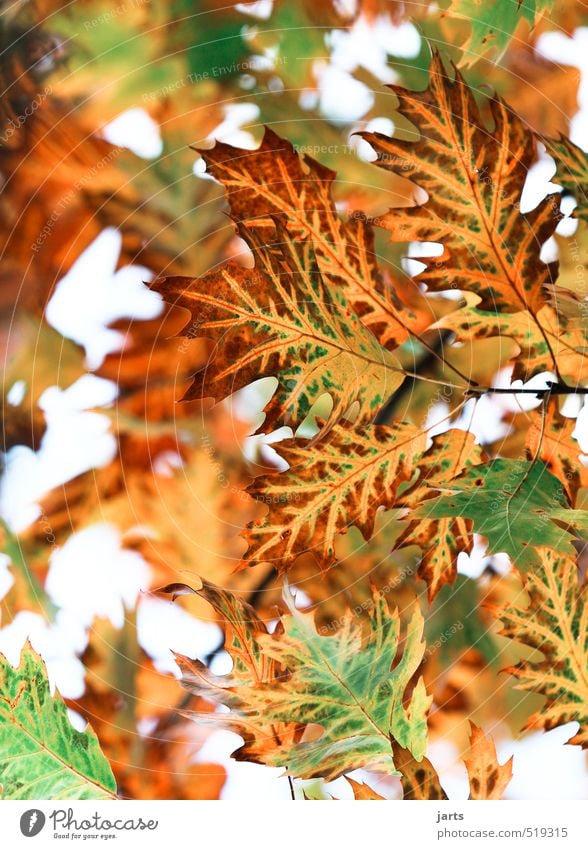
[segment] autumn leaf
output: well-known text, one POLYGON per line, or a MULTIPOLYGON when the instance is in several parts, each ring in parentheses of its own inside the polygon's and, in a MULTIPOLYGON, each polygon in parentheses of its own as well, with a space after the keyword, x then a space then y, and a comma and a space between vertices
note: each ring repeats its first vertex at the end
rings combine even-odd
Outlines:
POLYGON ((273 752, 293 744, 300 737, 298 720, 280 722, 265 714, 247 710, 243 698, 243 693, 265 686, 272 689, 283 673, 280 665, 263 651, 262 638, 268 634, 267 628, 253 608, 233 594, 204 580, 195 592, 209 603, 220 618, 225 632, 225 645, 233 660, 234 665, 231 675, 222 677, 213 675, 201 662, 182 655, 175 655, 181 671, 183 685, 193 693, 215 704, 231 708, 230 714, 218 713, 211 714, 197 713, 185 714, 200 724, 234 731, 243 737, 245 742, 233 755, 237 760, 247 760, 257 763, 267 763, 273 752))
MULTIPOLYGON (((494 67, 501 72, 495 86, 507 99, 510 106, 536 133, 554 135, 559 132, 570 133, 570 121, 579 109, 578 97, 581 74, 578 67, 551 61, 538 51, 533 43, 527 44, 518 40, 511 44, 501 64, 494 67)), ((486 79, 485 68, 481 68, 481 77, 486 79)))
POLYGON ((575 419, 566 418, 558 412, 556 404, 552 402, 542 411, 530 412, 531 424, 526 433, 526 446, 531 458, 536 457, 542 461, 550 472, 561 482, 568 497, 573 505, 580 488, 588 486, 588 470, 580 459, 581 450, 578 441, 572 436, 576 426, 575 419))
POLYGON ((492 132, 485 127, 472 92, 458 70, 453 81, 448 78, 438 53, 434 53, 431 64, 429 88, 417 93, 395 86, 391 87, 399 100, 399 112, 416 127, 419 135, 405 140, 371 132, 360 134, 376 149, 378 166, 396 173, 402 173, 427 192, 427 200, 408 209, 392 209, 378 219, 379 224, 389 230, 394 241, 439 242, 445 249, 440 257, 418 257, 427 267, 416 279, 433 291, 456 289, 473 292, 479 296, 481 309, 509 313, 527 309, 533 316, 546 302, 546 290, 553 283, 550 268, 540 260, 540 249, 557 227, 558 195, 547 196, 532 213, 523 216, 519 210, 521 193, 534 155, 534 136, 498 96, 490 102, 494 125, 492 132))
POLYGON ((206 739, 206 732, 179 716, 179 709, 196 709, 204 711, 214 708, 194 697, 188 698, 176 676, 157 671, 154 664, 139 645, 136 617, 132 611, 121 629, 114 628, 108 620, 99 620, 93 625, 83 659, 87 668, 84 694, 75 699, 67 699, 67 705, 90 723, 115 775, 118 797, 122 799, 217 799, 227 776, 223 766, 196 757, 206 739), (150 728, 147 734, 142 730, 146 727, 150 728))
POLYGON ((393 770, 390 736, 411 750, 416 759, 423 757, 427 731, 426 714, 430 703, 421 678, 417 681, 409 699, 406 691, 421 661, 424 648, 422 637, 422 616, 416 606, 408 625, 401 656, 399 656, 399 618, 388 613, 385 599, 376 593, 367 640, 349 613, 339 630, 332 638, 317 634, 310 614, 301 614, 291 606, 291 615, 282 618, 285 634, 264 638, 263 647, 267 654, 290 671, 289 680, 263 693, 269 703, 265 708, 263 695, 258 704, 267 714, 283 721, 296 718, 307 726, 316 724, 323 728, 323 734, 312 742, 302 742, 289 752, 287 764, 290 772, 301 777, 320 776, 330 781, 345 772, 364 766, 393 770))
POLYGON ((358 782, 346 775, 346 779, 353 791, 355 801, 380 800, 384 800, 384 798, 377 793, 367 784, 358 782))
POLYGON ((27 312, 21 311, 11 330, 7 361, 2 378, 2 390, 4 411, 3 422, 3 431, 5 451, 16 445, 27 445, 37 449, 46 427, 45 415, 38 404, 43 393, 51 387, 57 386, 61 389, 65 389, 85 373, 83 353, 79 347, 63 337, 47 324, 27 312), (22 396, 17 403, 9 401, 9 392, 15 386, 22 386, 22 396), (35 356, 31 357, 31 351, 35 352, 35 356))
POLYGON ((248 229, 257 232, 262 240, 272 241, 275 216, 281 216, 291 240, 311 242, 320 271, 330 280, 334 291, 339 289, 364 326, 368 327, 385 348, 394 349, 409 337, 409 327, 416 332, 425 329, 431 321, 431 313, 425 309, 417 286, 411 290, 385 274, 377 265, 373 231, 365 216, 354 216, 343 222, 336 209, 333 197, 335 173, 308 155, 300 156, 289 141, 279 137, 271 128, 266 128, 260 146, 254 151, 243 150, 218 141, 213 148, 200 151, 210 174, 222 183, 226 190, 233 220, 246 223, 248 229))
MULTIPOLYGON (((470 748, 464 762, 468 775, 470 790, 469 799, 486 800, 501 799, 512 776, 512 758, 502 766, 498 763, 495 746, 492 740, 484 734, 480 728, 471 722, 470 748)), ((437 771, 431 762, 425 757, 418 763, 409 751, 393 744, 395 764, 400 771, 404 800, 447 800, 447 796, 441 785, 437 771)))
POLYGON ((526 722, 526 728, 541 728, 547 730, 572 721, 578 721, 581 727, 569 742, 588 748, 588 609, 585 603, 585 586, 580 579, 575 561, 560 550, 539 549, 540 562, 523 580, 529 603, 519 594, 501 608, 492 607, 493 614, 502 620, 502 635, 543 654, 541 661, 528 658, 505 670, 518 679, 517 688, 536 693, 545 697, 545 705, 526 722))
POLYGON ((471 726, 470 749, 469 755, 464 760, 468 775, 470 786, 470 799, 486 800, 501 799, 512 777, 513 756, 503 765, 499 764, 494 743, 483 731, 472 722, 471 726))
POLYGON ((320 272, 311 242, 294 242, 280 223, 276 221, 275 243, 268 246, 259 241, 259 237, 241 225, 238 230, 254 252, 256 267, 252 270, 232 263, 197 280, 182 278, 160 278, 152 285, 168 302, 190 309, 193 321, 185 327, 185 335, 211 337, 216 344, 205 368, 197 374, 185 398, 190 399, 211 396, 219 401, 261 377, 278 377, 278 389, 266 408, 265 428, 270 429, 278 424, 288 424, 295 428, 302 422, 320 396, 329 393, 334 402, 327 426, 341 418, 356 401, 359 405, 359 420, 370 420, 387 398, 403 382, 403 372, 396 357, 383 348, 350 310, 341 292, 320 272))
POLYGON ((588 220, 588 155, 563 134, 559 139, 542 138, 548 153, 554 158, 556 165, 556 174, 553 181, 558 183, 577 200, 577 205, 574 214, 585 221, 588 220))
POLYGON ((3 799, 113 799, 116 794, 116 786, 110 766, 100 750, 97 738, 91 729, 81 732, 74 729, 69 721, 65 704, 59 695, 51 696, 45 668, 41 659, 28 644, 22 652, 19 668, 14 669, 5 657, 0 654, 0 781, 3 799))
POLYGON ((567 530, 557 526, 555 521, 586 532, 587 522, 585 511, 570 509, 561 482, 549 472, 542 463, 519 460, 495 459, 488 463, 468 469, 457 478, 436 488, 447 493, 425 502, 413 511, 413 516, 426 519, 462 516, 472 520, 475 531, 487 537, 491 553, 506 552, 519 567, 537 566, 541 561, 537 548, 543 546, 564 553, 572 553, 574 536, 567 530))
POLYGON ((311 550, 323 568, 332 565, 335 557, 335 538, 354 524, 368 540, 372 534, 377 508, 393 506, 399 485, 411 478, 416 460, 426 447, 426 435, 412 424, 398 423, 391 427, 374 425, 363 427, 336 425, 321 443, 319 452, 311 443, 295 439, 281 441, 278 451, 290 466, 286 472, 261 476, 248 487, 248 493, 262 503, 268 503, 268 513, 264 520, 252 522, 243 534, 250 545, 243 559, 250 564, 270 560, 278 569, 284 569, 300 554, 311 550))
MULTIPOLYGON (((287 771, 293 799, 333 799, 326 781, 346 775, 357 800, 383 798, 348 772, 357 768, 384 771, 383 794, 439 801, 447 798, 434 764, 439 740, 463 751, 465 721, 474 716, 484 729, 548 729, 573 720, 582 724, 572 742, 587 746, 586 546, 588 474, 567 405, 581 401, 588 375, 585 275, 587 154, 564 136, 577 109, 578 68, 546 61, 537 49, 538 34, 557 27, 570 35, 586 21, 582 2, 446 0, 443 4, 361 0, 349 14, 336 2, 274 3, 266 21, 207 0, 196 17, 186 0, 105 18, 102 0, 74 8, 18 2, 3 19, 0 62, 0 170, 3 176, 0 293, 0 337, 6 346, 3 505, 20 502, 15 470, 30 468, 40 516, 24 533, 0 525, 2 639, 41 612, 51 635, 64 624, 46 580, 72 533, 100 521, 114 525, 123 546, 145 559, 151 581, 120 629, 99 618, 92 622, 82 654, 85 690, 76 700, 51 697, 43 661, 27 646, 17 671, 0 655, 0 786, 6 797, 210 799, 234 790, 230 768, 206 762, 206 742, 215 730, 233 730, 244 740, 234 757, 287 771), (123 239, 118 267, 137 262, 152 272, 168 306, 155 320, 139 321, 140 306, 124 285, 111 307, 129 310, 109 327, 125 345, 107 355, 94 374, 116 384, 116 402, 103 408, 117 456, 68 480, 69 461, 51 477, 48 460, 65 458, 71 440, 51 440, 63 423, 73 428, 92 413, 44 403, 48 387, 68 388, 85 372, 80 353, 37 320, 57 282, 105 227, 115 227, 123 239), (184 686, 142 647, 174 644, 155 585, 188 617, 222 626, 223 636, 204 661, 177 655, 184 686), (421 35, 417 56, 384 66, 358 53, 356 69, 341 70, 340 51, 347 42, 411 20, 421 35), (273 447, 288 467, 284 473, 254 428, 250 393, 206 409, 260 378, 278 386, 266 407, 265 431, 289 424, 294 435, 273 447), (516 413, 497 396, 504 367, 512 367, 511 380, 556 374, 537 410, 516 413), (527 215, 519 210, 541 143, 555 160, 561 193, 550 195, 527 215), (505 550, 523 574, 487 563, 479 578, 456 576, 456 560, 480 533, 493 553, 505 550), (153 159, 107 142, 132 117, 153 126, 153 159), (559 198, 576 197, 578 227, 571 240, 561 236, 559 198), (468 82, 436 53, 428 70, 431 43, 470 68, 468 82), (137 627, 147 606, 162 613, 159 635, 137 627), (214 138, 259 138, 266 123, 291 141, 266 128, 258 148, 234 147, 214 138), (425 270, 410 277, 402 255, 408 243, 425 270), (65 708, 73 709, 93 726, 82 734, 70 727, 65 708), (302 612, 288 593, 280 605, 281 573, 287 572, 302 612), (348 103, 346 78, 367 96, 348 103), (367 138, 387 175, 367 162, 367 138), (384 75, 401 83, 388 91, 374 81, 384 75), (559 265, 541 260, 557 245, 559 265), (225 649, 232 671, 218 675, 225 649), (38 490, 49 480, 61 481, 48 493, 38 490)), ((471 799, 501 799, 511 778, 512 760, 500 765, 492 738, 474 725, 464 764, 471 799)), ((130 147, 148 140, 138 128, 130 147)))
MULTIPOLYGON (((422 553, 418 574, 427 584, 430 602, 445 584, 452 584, 457 574, 457 557, 460 551, 467 550, 471 547, 471 520, 458 516, 435 519, 413 518, 413 513, 409 512, 407 526, 395 543, 395 549, 417 544, 422 553)), ((433 444, 418 462, 419 478, 397 501, 397 506, 412 510, 433 494, 432 490, 439 484, 461 474, 466 470, 481 463, 483 457, 481 449, 475 443, 473 435, 453 428, 446 433, 433 439, 433 444)))
MULTIPOLYGON (((218 714, 207 720, 239 732, 248 741, 257 737, 266 741, 252 758, 272 766, 287 766, 289 774, 301 778, 323 777, 326 781, 365 765, 395 773, 390 738, 396 739, 418 759, 423 757, 427 733, 426 715, 430 703, 421 678, 410 687, 423 657, 425 645, 422 640, 423 618, 416 605, 401 644, 399 615, 389 613, 384 597, 375 592, 367 632, 348 611, 334 636, 325 636, 316 631, 312 615, 295 610, 292 598, 286 597, 289 612, 281 617, 281 627, 272 635, 264 632, 254 618, 252 627, 243 622, 243 618, 255 615, 225 593, 218 603, 215 589, 209 599, 227 608, 230 634, 228 649, 236 660, 235 676, 214 677, 198 663, 180 659, 185 685, 198 694, 230 707, 230 714, 218 714), (268 731, 272 728, 304 729, 302 739, 268 731), (247 626, 254 629, 254 639, 239 636, 247 626), (253 646, 253 654, 244 655, 243 646, 253 646)), ((235 757, 243 757, 245 750, 241 748, 235 757)), ((207 598, 210 590, 205 586, 202 591, 207 598)))
POLYGON ((513 380, 527 380, 541 372, 554 371, 563 379, 567 378, 572 386, 577 385, 588 378, 588 362, 586 342, 586 332, 582 318, 581 304, 574 300, 573 307, 568 300, 567 315, 563 303, 563 294, 554 288, 554 304, 546 304, 534 315, 527 310, 511 313, 492 312, 481 310, 473 305, 474 296, 466 293, 466 306, 461 308, 438 320, 434 326, 438 330, 450 328, 457 341, 466 342, 495 337, 500 341, 512 339, 519 349, 512 358, 514 365, 512 376, 513 380))
POLYGON ((413 757, 411 752, 395 743, 393 743, 394 762, 401 775, 401 781, 404 800, 446 800, 447 796, 441 785, 437 772, 430 761, 425 757, 418 761, 413 757))

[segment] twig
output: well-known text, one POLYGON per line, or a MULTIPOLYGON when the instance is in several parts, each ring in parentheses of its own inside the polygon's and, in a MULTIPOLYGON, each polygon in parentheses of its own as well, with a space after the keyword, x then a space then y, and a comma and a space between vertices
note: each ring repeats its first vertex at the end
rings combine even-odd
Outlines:
POLYGON ((500 394, 515 395, 524 394, 535 395, 540 401, 547 396, 558 395, 588 395, 588 387, 573 387, 563 383, 547 381, 548 387, 535 389, 529 388, 523 388, 519 389, 512 387, 480 387, 467 389, 464 393, 466 397, 480 397, 486 394, 500 394))

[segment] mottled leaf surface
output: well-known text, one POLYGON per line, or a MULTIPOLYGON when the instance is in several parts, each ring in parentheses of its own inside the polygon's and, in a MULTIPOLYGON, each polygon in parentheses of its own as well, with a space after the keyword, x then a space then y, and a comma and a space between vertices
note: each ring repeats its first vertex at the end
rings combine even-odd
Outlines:
POLYGON ((294 242, 284 229, 278 225, 274 247, 261 243, 258 236, 240 227, 241 236, 249 240, 255 256, 255 269, 248 269, 233 262, 199 279, 176 277, 159 279, 152 284, 168 303, 188 308, 193 316, 182 332, 189 337, 209 337, 215 344, 206 366, 197 374, 186 398, 212 397, 221 400, 259 378, 274 376, 278 379, 278 388, 266 408, 265 429, 286 423, 296 429, 321 395, 329 393, 334 401, 328 425, 344 415, 354 402, 358 402, 360 420, 372 420, 378 409, 403 381, 403 373, 397 358, 382 346, 351 310, 339 288, 330 285, 321 272, 311 242, 294 242))
POLYGON ((268 634, 267 628, 251 605, 240 599, 236 595, 203 580, 197 594, 211 605, 220 619, 225 635, 225 647, 234 662, 230 676, 217 676, 210 672, 201 661, 181 655, 175 655, 182 674, 182 684, 193 693, 217 705, 231 708, 230 713, 191 713, 187 715, 201 725, 228 729, 241 735, 245 742, 233 755, 236 759, 265 764, 273 752, 289 745, 299 736, 297 721, 281 723, 262 713, 248 712, 243 700, 249 689, 275 686, 284 671, 263 649, 261 639, 268 634))
POLYGON ((461 289, 479 295, 481 309, 510 313, 528 309, 533 315, 546 303, 546 290, 552 283, 550 268, 540 260, 540 249, 557 227, 558 197, 546 197, 533 212, 523 216, 518 209, 528 171, 534 159, 534 136, 500 98, 495 98, 490 103, 494 125, 491 131, 483 124, 473 93, 459 72, 450 80, 437 53, 433 55, 429 86, 425 91, 415 92, 395 86, 391 87, 398 98, 400 113, 416 127, 419 136, 404 140, 370 132, 361 133, 378 154, 377 164, 384 169, 403 174, 427 192, 427 200, 408 209, 392 209, 377 220, 390 231, 393 241, 439 242, 445 249, 440 257, 418 257, 427 267, 417 278, 431 290, 461 289))
POLYGON ((363 427, 335 426, 317 448, 313 444, 296 439, 286 440, 279 444, 279 452, 290 466, 286 472, 258 477, 247 491, 260 502, 269 504, 266 519, 250 523, 244 534, 249 544, 244 560, 250 562, 270 560, 282 570, 301 553, 311 550, 323 566, 330 566, 335 558, 335 538, 355 524, 367 540, 372 534, 377 508, 393 506, 399 485, 412 477, 415 464, 426 445, 426 435, 416 426, 406 423, 398 423, 391 427, 375 425, 363 427))
POLYGON ((558 139, 543 139, 548 152, 554 159, 556 163, 556 174, 552 181, 558 183, 576 199, 577 205, 575 215, 585 221, 588 220, 588 154, 563 135, 558 139))
POLYGON ((368 626, 365 630, 350 611, 344 616, 336 633, 327 637, 317 631, 311 614, 296 610, 291 597, 286 598, 290 611, 281 617, 281 626, 273 635, 260 633, 256 637, 256 647, 281 674, 255 681, 231 676, 218 678, 203 670, 202 665, 183 662, 184 683, 190 688, 231 708, 230 714, 216 714, 211 721, 246 735, 266 729, 266 746, 257 752, 260 761, 273 766, 284 766, 295 777, 333 779, 353 769, 368 766, 395 773, 390 740, 395 739, 417 759, 423 758, 427 735, 427 713, 430 703, 422 679, 413 680, 423 658, 423 618, 416 604, 403 634, 397 612, 390 613, 384 597, 375 592, 368 626), (303 738, 272 736, 267 730, 273 727, 283 729, 302 728, 303 738))
POLYGON ((489 338, 512 339, 519 349, 512 358, 514 365, 512 378, 527 380, 539 373, 547 371, 555 372, 572 385, 588 379, 588 368, 586 324, 576 302, 573 314, 567 314, 562 307, 561 293, 554 288, 555 304, 546 304, 534 315, 528 310, 511 313, 490 312, 479 309, 473 305, 474 296, 466 296, 467 305, 444 317, 436 323, 435 328, 451 330, 459 342, 469 342, 489 338))
POLYGON ((452 481, 435 488, 447 492, 423 503, 412 515, 424 518, 446 518, 461 516, 472 520, 475 531, 487 537, 491 553, 506 552, 519 567, 527 567, 541 563, 537 547, 549 547, 556 551, 570 553, 574 551, 572 543, 574 535, 554 522, 586 532, 586 511, 570 510, 561 482, 550 473, 541 462, 497 459, 485 464, 473 467, 452 481))
POLYGON ((398 500, 397 506, 409 508, 407 526, 396 542, 396 548, 417 544, 422 554, 417 574, 427 583, 429 599, 432 600, 444 585, 453 583, 457 573, 456 563, 459 552, 469 550, 471 546, 471 520, 460 516, 441 518, 412 518, 412 511, 425 500, 434 496, 434 489, 439 483, 460 475, 465 470, 482 462, 483 455, 480 447, 476 445, 473 434, 454 429, 434 438, 432 445, 418 462, 419 478, 398 500))
POLYGON ((418 761, 413 757, 411 752, 393 742, 394 763, 401 775, 401 781, 404 800, 446 800, 447 796, 440 783, 438 774, 431 762, 425 757, 418 761))
POLYGON ((497 800, 502 799, 504 792, 512 777, 513 757, 501 765, 498 761, 494 742, 478 727, 471 722, 470 750, 464 761, 468 774, 470 786, 470 793, 469 798, 473 800, 497 800))
POLYGON ((573 721, 579 722, 580 728, 569 742, 588 748, 588 607, 586 603, 586 584, 580 580, 577 566, 572 558, 548 549, 542 549, 540 564, 525 576, 524 584, 528 599, 521 593, 501 608, 494 608, 494 612, 502 621, 502 634, 542 654, 542 659, 525 659, 506 670, 519 679, 516 687, 545 696, 545 705, 528 720, 526 727, 548 729, 573 721))
POLYGON ((307 155, 300 155, 290 142, 266 127, 261 145, 254 151, 240 149, 218 141, 212 149, 200 151, 209 173, 222 183, 226 189, 232 217, 238 222, 244 222, 266 240, 271 239, 274 216, 281 216, 292 239, 310 241, 313 245, 321 272, 328 276, 335 287, 341 288, 347 301, 366 327, 370 329, 385 348, 393 349, 408 338, 408 327, 419 330, 431 322, 431 314, 423 308, 422 297, 417 286, 407 289, 407 283, 384 273, 378 266, 374 245, 373 231, 365 216, 351 217, 345 222, 337 212, 333 197, 334 172, 307 155))
POLYGON ((110 767, 100 748, 97 737, 90 728, 83 732, 75 730, 69 720, 65 704, 59 695, 51 696, 45 665, 28 643, 22 652, 19 667, 15 670, 5 657, 0 654, 0 781, 3 799, 53 799, 57 800, 92 799, 113 799, 116 794, 116 784, 110 767))

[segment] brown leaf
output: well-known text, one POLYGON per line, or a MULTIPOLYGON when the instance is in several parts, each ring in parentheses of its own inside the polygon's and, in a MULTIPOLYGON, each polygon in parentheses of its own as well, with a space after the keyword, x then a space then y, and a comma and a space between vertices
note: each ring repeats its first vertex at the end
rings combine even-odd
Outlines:
POLYGON ((416 761, 410 752, 393 741, 392 745, 395 767, 400 771, 404 800, 444 800, 448 798, 440 784, 436 770, 425 756, 421 761, 416 761))
POLYGON ((346 775, 346 779, 353 791, 355 800, 357 801, 374 800, 384 800, 386 799, 377 793, 367 784, 358 782, 346 775))
POLYGON ((502 799, 504 792, 512 777, 512 757, 502 765, 498 762, 494 743, 475 724, 471 723, 470 751, 468 757, 463 758, 467 769, 470 785, 470 799, 487 800, 502 799))

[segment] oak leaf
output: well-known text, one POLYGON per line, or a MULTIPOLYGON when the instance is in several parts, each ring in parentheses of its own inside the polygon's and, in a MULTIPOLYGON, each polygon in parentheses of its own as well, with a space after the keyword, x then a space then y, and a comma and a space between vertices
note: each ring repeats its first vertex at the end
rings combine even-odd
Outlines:
POLYGON ((586 587, 580 578, 574 559, 559 551, 540 549, 541 561, 524 579, 524 587, 528 596, 528 605, 519 595, 501 607, 491 607, 493 613, 502 620, 502 635, 543 654, 542 660, 526 659, 505 670, 518 679, 517 687, 546 697, 545 705, 528 720, 525 728, 541 728, 547 730, 571 721, 577 721, 581 727, 569 742, 588 748, 588 608, 585 601, 586 587))
POLYGON ((235 659, 234 674, 220 678, 213 676, 199 663, 180 658, 185 685, 196 693, 230 707, 230 714, 217 714, 207 720, 239 732, 248 742, 236 755, 275 766, 285 766, 294 777, 333 779, 356 768, 368 766, 395 774, 390 739, 397 740, 418 759, 423 757, 427 736, 427 713, 430 703, 422 679, 412 682, 423 658, 423 617, 415 604, 401 644, 398 613, 390 614, 384 597, 375 591, 368 628, 364 630, 349 610, 332 636, 325 636, 316 631, 312 615, 295 609, 292 598, 285 596, 289 611, 281 617, 281 624, 274 634, 264 633, 253 613, 227 594, 205 584, 201 592, 213 603, 223 607, 230 618, 228 650, 235 659), (305 732, 302 739, 291 731, 296 728, 305 732), (251 740, 262 740, 252 750, 251 740), (286 735, 269 729, 286 729, 286 735))
POLYGON ((223 705, 231 709, 231 713, 185 713, 199 724, 216 728, 226 728, 240 734, 246 742, 232 755, 238 760, 245 760, 265 764, 273 754, 291 746, 301 736, 298 720, 279 722, 263 711, 249 710, 247 703, 248 694, 264 687, 272 690, 285 672, 280 665, 263 650, 262 639, 268 635, 267 628, 251 606, 230 592, 203 580, 200 588, 194 591, 209 603, 220 618, 225 632, 225 646, 233 661, 233 668, 230 675, 221 677, 213 675, 202 662, 180 655, 175 655, 182 674, 182 683, 191 692, 216 705, 223 705))
POLYGON ((474 530, 488 538, 490 553, 506 552, 519 567, 528 567, 541 563, 538 547, 549 547, 562 553, 573 553, 573 534, 556 523, 585 532, 588 528, 588 514, 582 510, 571 510, 561 482, 548 471, 543 463, 520 460, 495 459, 486 464, 472 467, 448 483, 436 485, 436 489, 445 493, 425 502, 413 511, 413 516, 428 519, 450 518, 460 516, 472 519, 474 530))
POLYGON ((401 775, 401 781, 404 800, 446 800, 447 796, 441 785, 437 772, 431 762, 425 756, 421 761, 417 761, 409 750, 393 743, 394 762, 401 775))
POLYGON ((371 132, 360 133, 378 153, 377 166, 398 173, 402 173, 427 192, 427 201, 407 209, 391 209, 377 221, 390 232, 393 241, 441 242, 444 249, 440 257, 418 257, 427 267, 416 278, 434 292, 455 289, 474 292, 480 299, 480 308, 510 314, 526 308, 533 315, 546 303, 546 290, 553 283, 551 270, 540 258, 540 249, 557 227, 559 203, 557 195, 548 196, 530 214, 522 215, 519 210, 522 189, 535 155, 533 135, 498 96, 489 102, 495 126, 491 131, 484 125, 472 92, 458 70, 453 81, 448 78, 438 53, 434 53, 431 64, 429 88, 419 93, 396 86, 390 86, 398 98, 400 114, 416 126, 419 136, 406 140, 371 132))
POLYGON ((568 497, 573 505, 580 488, 588 486, 588 469, 580 459, 580 445, 573 435, 576 425, 575 420, 565 417, 558 412, 556 405, 552 401, 543 412, 534 411, 530 413, 531 424, 526 433, 526 447, 531 458, 536 457, 543 462, 549 471, 561 482, 568 497))
POLYGON ((69 720, 65 704, 59 695, 51 696, 45 665, 28 643, 21 655, 19 668, 14 669, 5 657, 0 654, 0 781, 3 799, 111 799, 116 797, 116 785, 110 766, 101 751, 95 733, 90 729, 80 732, 73 728, 69 720))
POLYGON ((554 158, 556 165, 556 174, 553 180, 561 184, 565 190, 575 197, 577 204, 574 214, 585 221, 588 221, 588 154, 562 134, 559 139, 543 138, 547 151, 554 158))
POLYGON ((377 508, 393 506, 400 483, 411 479, 417 459, 426 447, 426 435, 417 427, 408 423, 397 423, 392 427, 373 425, 362 427, 336 425, 316 450, 312 443, 294 439, 282 441, 278 450, 290 467, 286 472, 261 476, 253 481, 247 492, 261 502, 268 504, 268 513, 264 520, 250 523, 243 533, 249 544, 244 560, 250 564, 270 560, 280 569, 284 569, 300 554, 310 550, 325 568, 333 564, 335 557, 335 538, 354 524, 368 540, 373 531, 377 508))
POLYGON ((582 319, 582 304, 577 300, 566 299, 563 292, 555 288, 552 293, 555 297, 534 315, 527 310, 511 313, 490 312, 478 309, 474 304, 474 296, 466 293, 466 305, 438 320, 434 326, 437 330, 450 329, 458 342, 469 342, 487 338, 512 339, 519 348, 512 358, 514 365, 512 375, 513 379, 527 380, 541 372, 554 371, 563 379, 568 379, 576 385, 588 378, 588 364, 585 323, 582 319))
MULTIPOLYGON (((444 585, 453 583, 457 574, 457 557, 460 551, 470 550, 472 539, 472 520, 458 515, 435 519, 413 518, 409 511, 407 525, 395 543, 395 549, 417 544, 422 553, 418 574, 427 584, 430 602, 444 585)), ((482 450, 476 445, 473 434, 451 428, 447 433, 433 438, 433 444, 418 462, 419 478, 397 501, 397 506, 412 510, 432 496, 436 485, 459 475, 468 469, 481 463, 483 458, 482 450)))
POLYGON ((232 218, 237 222, 243 222, 268 242, 273 238, 275 216, 281 217, 292 240, 311 241, 320 270, 330 279, 333 288, 340 288, 349 304, 365 326, 369 328, 384 347, 394 349, 409 337, 409 329, 420 331, 431 323, 431 313, 426 310, 417 285, 407 294, 406 289, 377 266, 373 229, 364 216, 353 216, 344 222, 336 210, 333 194, 335 173, 307 155, 301 156, 289 142, 267 127, 260 145, 255 151, 243 150, 218 141, 212 149, 200 151, 210 174, 222 183, 226 190, 232 218))
POLYGON ((512 777, 512 770, 513 756, 504 764, 499 764, 495 746, 492 739, 488 737, 472 721, 471 726, 470 748, 469 755, 463 759, 469 776, 470 792, 469 798, 473 800, 500 800, 512 777))
POLYGON ((320 271, 312 243, 295 241, 277 220, 274 241, 270 246, 261 242, 258 235, 240 225, 239 232, 250 244, 255 256, 255 269, 247 269, 233 262, 199 279, 179 278, 160 278, 151 285, 169 302, 190 309, 193 321, 185 329, 185 335, 210 337, 216 343, 205 368, 196 375, 193 384, 184 397, 190 399, 212 396, 219 401, 261 377, 277 376, 278 389, 266 408, 265 428, 287 423, 295 429, 304 419, 320 396, 329 393, 334 401, 327 427, 343 416, 356 401, 359 405, 359 420, 371 419, 387 398, 403 382, 403 371, 397 358, 383 347, 350 309, 341 291, 320 271))
MULTIPOLYGON (((506 788, 512 777, 512 756, 503 766, 498 762, 494 743, 471 721, 470 749, 464 761, 468 776, 470 789, 469 799, 486 800, 501 799, 506 788)), ((444 800, 448 798, 440 782, 438 774, 432 763, 426 757, 419 762, 414 759, 409 751, 393 744, 395 763, 401 774, 401 780, 404 800, 444 800)))

